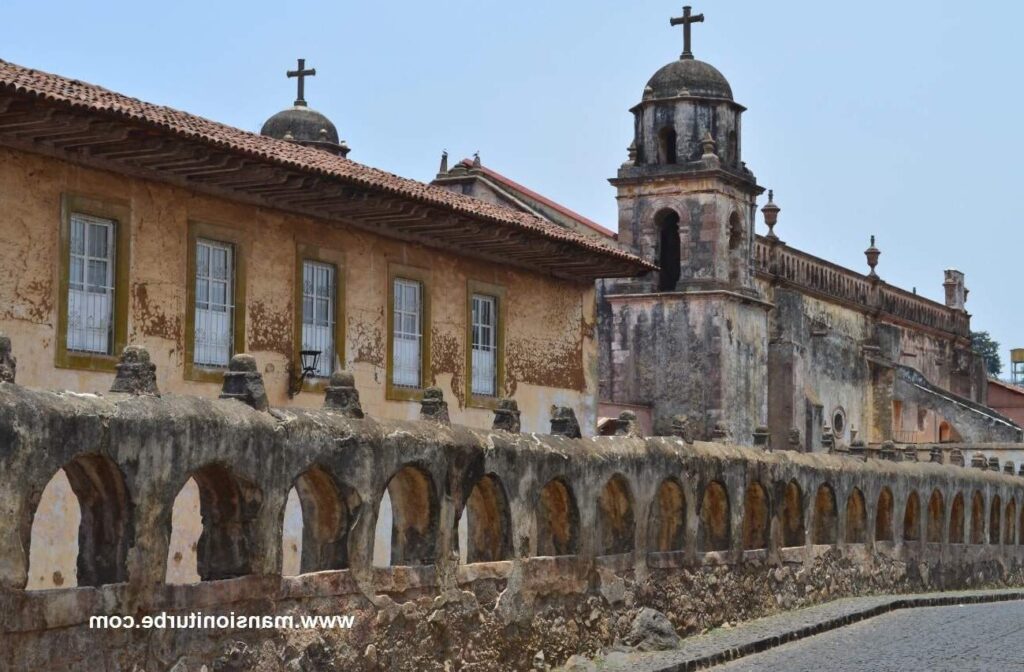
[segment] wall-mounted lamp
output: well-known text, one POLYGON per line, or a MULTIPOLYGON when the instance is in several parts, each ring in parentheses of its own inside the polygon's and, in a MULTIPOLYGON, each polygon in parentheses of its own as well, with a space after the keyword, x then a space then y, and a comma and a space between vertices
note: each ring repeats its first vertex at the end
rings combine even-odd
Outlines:
POLYGON ((302 391, 303 384, 305 379, 314 375, 316 372, 321 351, 317 350, 302 350, 300 353, 300 361, 301 371, 298 376, 294 375, 294 364, 292 368, 293 374, 290 378, 290 381, 288 393, 290 398, 295 396, 302 391))

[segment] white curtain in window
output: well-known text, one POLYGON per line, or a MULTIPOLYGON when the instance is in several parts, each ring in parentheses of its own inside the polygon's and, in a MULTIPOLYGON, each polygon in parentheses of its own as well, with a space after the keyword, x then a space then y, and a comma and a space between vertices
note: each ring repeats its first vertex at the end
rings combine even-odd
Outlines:
POLYGON ((111 354, 114 298, 114 221, 75 213, 70 216, 70 238, 68 316, 66 346, 67 350, 107 354, 111 354))
POLYGON ((214 366, 227 366, 232 355, 234 306, 233 301, 233 247, 229 244, 199 239, 196 245, 196 273, 194 359, 195 364, 214 366))
POLYGON ((474 294, 472 298, 472 393, 495 397, 497 380, 496 355, 497 317, 496 311, 497 301, 495 297, 474 294))
POLYGON ((315 375, 321 377, 329 377, 333 371, 335 359, 334 336, 335 326, 335 268, 328 264, 311 261, 303 261, 302 341, 301 350, 319 351, 320 355, 315 375))
POLYGON ((392 384, 409 387, 421 387, 422 312, 421 287, 419 282, 395 278, 393 290, 393 313, 392 384))

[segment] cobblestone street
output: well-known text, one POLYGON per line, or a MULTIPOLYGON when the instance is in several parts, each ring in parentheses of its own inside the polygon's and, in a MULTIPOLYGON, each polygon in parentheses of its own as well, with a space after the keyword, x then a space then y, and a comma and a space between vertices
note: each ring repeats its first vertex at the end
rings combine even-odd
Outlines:
POLYGON ((1019 644, 1024 625, 1024 601, 900 610, 744 658, 712 669, 718 672, 748 672, 770 670, 793 672, 840 670, 847 672, 943 672, 947 671, 968 672, 1024 670, 1024 656, 1020 654, 1019 644))

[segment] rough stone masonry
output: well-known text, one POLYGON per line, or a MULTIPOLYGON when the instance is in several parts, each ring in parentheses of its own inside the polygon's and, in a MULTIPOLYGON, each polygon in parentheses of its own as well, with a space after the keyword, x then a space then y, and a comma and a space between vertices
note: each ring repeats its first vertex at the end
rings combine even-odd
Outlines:
MULTIPOLYGON (((228 399, 208 400, 126 385, 125 376, 152 375, 143 352, 128 351, 114 386, 132 389, 103 396, 27 389, 11 382, 0 382, 0 668, 94 670, 354 670, 540 669, 628 638, 636 615, 648 606, 662 613, 683 636, 727 622, 847 595, 1024 583, 1021 525, 1024 479, 1000 471, 889 458, 782 452, 661 437, 616 436, 588 438, 476 430, 431 419, 408 422, 361 417, 351 378, 338 374, 322 410, 264 408, 260 379, 241 356, 224 381, 228 399), (45 484, 63 468, 81 505, 77 588, 25 591, 34 512, 45 484), (94 630, 89 616, 192 613, 256 615, 349 614, 354 627, 328 631, 94 630), (199 484, 203 531, 198 546, 199 584, 180 586, 165 583, 173 499, 189 477, 199 484), (295 486, 303 500, 302 574, 282 578, 282 516, 288 491, 295 486), (391 567, 373 567, 371 557, 378 507, 386 489, 394 507, 391 567), (459 563, 457 528, 462 515, 468 518, 467 562, 459 563)), ((509 427, 504 405, 497 420, 509 427)))

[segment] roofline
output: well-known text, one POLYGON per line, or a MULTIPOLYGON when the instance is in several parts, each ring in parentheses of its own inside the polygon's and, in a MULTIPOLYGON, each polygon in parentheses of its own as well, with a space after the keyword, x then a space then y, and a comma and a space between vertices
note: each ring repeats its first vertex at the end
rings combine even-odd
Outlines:
POLYGON ((474 166, 471 159, 466 158, 458 163, 473 170, 478 170, 490 178, 531 198, 553 209, 602 235, 614 240, 618 240, 618 234, 569 208, 556 202, 502 174, 484 165, 474 166))
MULTIPOLYGON (((141 101, 94 85, 35 70, 0 60, 0 115, 22 106, 12 114, 33 114, 43 104, 78 116, 93 115, 88 124, 108 124, 111 119, 125 125, 117 127, 133 142, 142 143, 139 135, 156 140, 154 133, 183 142, 193 149, 202 147, 208 163, 218 156, 237 156, 244 164, 271 166, 309 176, 310 187, 302 194, 314 196, 313 187, 326 180, 367 192, 383 194, 413 204, 440 211, 516 230, 516 235, 501 234, 507 245, 520 251, 520 264, 537 272, 585 280, 603 277, 629 277, 649 271, 656 266, 610 242, 583 235, 526 213, 521 213, 376 169, 320 150, 242 130, 171 108, 141 101), (527 253, 531 238, 547 240, 572 250, 575 271, 560 271, 555 264, 536 261, 527 253)), ((43 140, 19 130, 0 140, 0 144, 51 155, 92 166, 92 152, 68 152, 63 146, 51 151, 43 140)), ((184 172, 146 167, 146 178, 176 181, 184 172)), ((451 250, 471 255, 478 253, 473 242, 450 244, 451 250)), ((131 172, 121 163, 104 163, 103 168, 120 172, 131 172)), ((218 192, 228 199, 247 201, 239 192, 218 192)), ((330 220, 330 213, 310 213, 307 207, 305 213, 330 220)), ((388 227, 377 225, 375 229, 389 236, 388 227)), ((207 178, 213 173, 206 165, 203 173, 207 178)), ((287 210, 290 206, 267 204, 287 210)), ((434 230, 443 230, 441 221, 434 230)))

